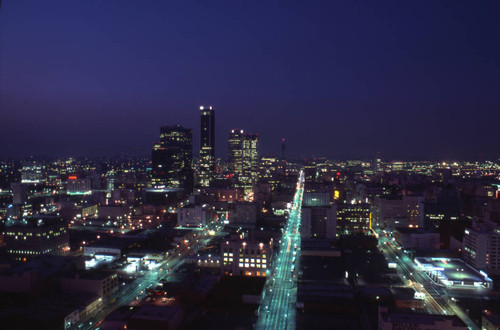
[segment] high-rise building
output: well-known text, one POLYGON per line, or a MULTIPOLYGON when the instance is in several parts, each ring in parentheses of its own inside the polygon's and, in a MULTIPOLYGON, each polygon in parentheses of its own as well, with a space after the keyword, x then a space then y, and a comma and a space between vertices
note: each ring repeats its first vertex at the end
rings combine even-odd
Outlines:
POLYGON ((252 134, 245 134, 243 141, 242 164, 242 173, 240 181, 245 185, 249 186, 254 185, 258 178, 258 167, 259 163, 258 152, 258 135, 252 134))
POLYGON ((337 235, 362 234, 369 234, 371 227, 371 218, 370 205, 366 203, 362 203, 358 204, 337 204, 337 235))
POLYGON ((199 181, 200 185, 205 187, 209 185, 213 178, 215 167, 215 112, 211 105, 207 108, 200 106, 201 116, 200 145, 199 181))
POLYGON ((463 256, 463 260, 474 267, 478 269, 486 271, 489 273, 496 275, 500 274, 500 230, 493 227, 487 228, 466 229, 463 241, 464 247, 463 256))
POLYGON ((228 157, 229 169, 232 174, 236 175, 240 175, 242 171, 242 161, 243 143, 244 131, 237 129, 232 129, 229 135, 228 142, 228 157))
POLYGON ((286 163, 285 161, 279 160, 275 157, 264 156, 260 158, 258 173, 259 177, 259 183, 265 183, 270 184, 272 192, 273 191, 277 190, 280 184, 282 177, 285 173, 286 163))
POLYGON ((29 200, 28 199, 29 186, 25 184, 19 183, 12 183, 11 186, 13 198, 13 204, 22 204, 29 200))
POLYGON ((252 134, 247 134, 242 130, 233 129, 229 135, 228 144, 228 154, 229 168, 232 174, 237 175, 239 184, 243 187, 248 188, 255 184, 258 178, 259 161, 258 154, 258 135, 252 134))
POLYGON ((152 183, 155 188, 182 188, 188 191, 192 191, 193 185, 192 156, 192 130, 178 125, 176 126, 164 126, 160 128, 160 141, 154 145, 152 153, 152 183))
POLYGON ((334 239, 336 238, 337 224, 337 209, 335 204, 327 206, 303 207, 302 209, 301 232, 302 238, 323 238, 334 239))

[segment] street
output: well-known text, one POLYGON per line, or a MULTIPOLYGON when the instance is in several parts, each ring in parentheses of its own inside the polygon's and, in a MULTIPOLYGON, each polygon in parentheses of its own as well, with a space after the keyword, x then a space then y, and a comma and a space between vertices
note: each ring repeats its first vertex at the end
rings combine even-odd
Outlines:
POLYGON ((304 174, 302 170, 300 173, 296 191, 289 213, 288 219, 284 228, 278 253, 274 257, 272 270, 267 279, 262 301, 259 310, 259 317, 256 326, 257 329, 295 329, 295 320, 297 292, 296 274, 300 268, 300 246, 301 242, 300 233, 301 208, 304 189, 304 174))

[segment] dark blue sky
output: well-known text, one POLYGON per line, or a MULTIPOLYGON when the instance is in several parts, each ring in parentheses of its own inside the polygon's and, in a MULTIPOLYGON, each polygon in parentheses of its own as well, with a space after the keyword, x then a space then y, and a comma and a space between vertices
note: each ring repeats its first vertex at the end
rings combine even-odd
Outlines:
POLYGON ((367 157, 380 150, 387 158, 473 158, 479 155, 492 159, 500 158, 500 1, 257 1, 224 1, 32 0, 4 0, 0 12, 1 55, 0 88, 0 156, 51 155, 103 155, 122 152, 149 155, 153 142, 158 139, 160 125, 181 124, 194 129, 196 153, 198 148, 199 106, 212 104, 217 110, 217 155, 225 156, 227 132, 232 128, 241 128, 260 134, 262 153, 279 153, 281 137, 287 138, 287 153, 291 156, 312 155, 336 158, 367 157))

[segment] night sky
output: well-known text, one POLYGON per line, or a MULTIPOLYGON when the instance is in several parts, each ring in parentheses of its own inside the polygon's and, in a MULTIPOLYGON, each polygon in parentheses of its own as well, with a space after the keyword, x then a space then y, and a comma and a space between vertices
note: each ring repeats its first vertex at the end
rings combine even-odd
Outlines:
POLYGON ((159 126, 180 124, 194 129, 194 153, 199 149, 199 105, 213 105, 216 110, 217 155, 226 157, 228 130, 240 128, 260 134, 261 154, 280 153, 281 138, 287 138, 287 156, 325 156, 337 159, 373 156, 378 150, 388 159, 401 158, 466 159, 474 158, 499 159, 500 152, 500 1, 256 1, 224 1, 32 0, 3 0, 0 12, 1 45, 0 98, 0 157, 36 155, 61 156, 123 153, 148 155, 159 136, 159 126))

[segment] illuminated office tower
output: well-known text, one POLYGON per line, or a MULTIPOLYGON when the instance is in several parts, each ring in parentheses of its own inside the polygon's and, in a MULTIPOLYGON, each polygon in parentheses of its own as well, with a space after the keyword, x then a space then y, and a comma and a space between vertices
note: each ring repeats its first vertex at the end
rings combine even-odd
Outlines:
POLYGON ((46 181, 43 166, 34 162, 29 162, 31 163, 24 164, 21 170, 21 183, 35 184, 39 183, 44 182, 46 181))
POLYGON ((258 178, 258 167, 259 163, 258 154, 258 136, 254 134, 245 134, 243 139, 242 162, 242 172, 240 178, 241 183, 246 186, 250 186, 256 182, 258 178))
POLYGON ((211 105, 207 108, 200 106, 201 116, 200 145, 199 182, 201 186, 208 186, 213 178, 215 166, 215 113, 211 105))
POLYGON ((192 191, 193 185, 192 158, 192 130, 178 125, 176 126, 164 126, 160 128, 160 141, 154 145, 152 153, 152 183, 155 188, 182 188, 188 191, 192 191))
POLYGON ((229 135, 228 142, 228 157, 229 169, 232 174, 237 175, 241 175, 242 171, 242 162, 243 144, 244 130, 232 129, 229 135))
POLYGON ((237 176, 240 186, 249 188, 257 181, 258 177, 259 160, 258 157, 258 136, 254 134, 247 134, 242 130, 233 129, 230 133, 228 141, 228 154, 229 168, 231 173, 237 176))
POLYGON ((371 218, 370 205, 366 203, 362 203, 360 204, 341 204, 337 205, 337 235, 362 234, 371 234, 371 218))

